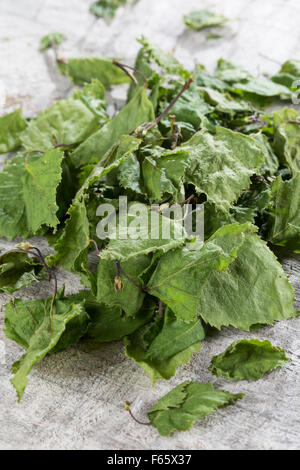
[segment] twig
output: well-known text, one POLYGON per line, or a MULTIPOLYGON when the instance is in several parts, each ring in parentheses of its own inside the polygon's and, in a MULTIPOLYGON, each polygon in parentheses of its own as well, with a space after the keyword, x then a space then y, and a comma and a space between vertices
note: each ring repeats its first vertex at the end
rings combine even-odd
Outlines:
POLYGON ((72 146, 69 144, 63 144, 65 143, 59 144, 57 143, 54 148, 56 149, 57 148, 65 148, 69 150, 71 150, 72 146))
POLYGON ((174 105, 188 88, 189 88, 194 81, 194 77, 190 77, 185 83, 182 88, 181 90, 174 98, 171 102, 165 109, 156 119, 149 123, 143 128, 146 132, 150 130, 158 124, 169 112, 174 105))
POLYGON ((147 288, 140 285, 133 279, 126 274, 121 267, 120 261, 119 260, 115 260, 116 268, 116 273, 117 271, 116 278, 118 278, 121 273, 129 282, 130 282, 136 287, 142 290, 147 290, 147 288))
POLYGON ((45 269, 48 274, 48 280, 50 281, 52 277, 53 273, 51 271, 49 267, 45 261, 41 252, 37 247, 33 246, 30 248, 36 250, 39 256, 38 257, 39 260, 45 269))
POLYGON ((149 84, 147 79, 145 75, 137 69, 136 68, 119 62, 115 60, 114 60, 111 62, 125 72, 124 73, 132 79, 136 86, 138 86, 138 83, 136 79, 132 73, 129 71, 131 70, 135 72, 134 73, 138 74, 144 81, 145 83, 145 85, 148 89, 149 84), (130 70, 126 70, 129 69, 131 69, 130 70))
POLYGON ((178 204, 181 206, 183 206, 185 204, 189 204, 189 202, 196 196, 193 194, 191 195, 184 201, 178 204))
POLYGON ((101 254, 100 253, 99 247, 98 246, 95 240, 91 239, 88 241, 93 244, 94 244, 97 255, 101 254))
POLYGON ((171 123, 172 139, 171 150, 173 150, 177 147, 179 138, 181 134, 180 133, 180 128, 177 124, 175 118, 176 120, 176 116, 175 115, 171 115, 169 116, 171 123))
POLYGON ((53 276, 54 282, 54 290, 53 295, 51 300, 50 311, 49 311, 51 326, 51 330, 53 330, 53 309, 56 298, 57 292, 57 278, 55 274, 53 273, 52 272, 51 279, 53 276))
POLYGON ((45 151, 43 150, 38 149, 35 149, 31 150, 26 154, 24 162, 25 162, 25 165, 28 161, 28 160, 32 153, 41 153, 45 154, 45 151))
POLYGON ((147 426, 151 424, 150 422, 143 422, 137 419, 133 414, 131 410, 130 403, 131 402, 126 401, 124 404, 124 408, 128 411, 132 419, 137 423, 141 425, 145 425, 147 426))
POLYGON ((163 318, 165 306, 163 302, 160 300, 159 299, 158 310, 158 316, 159 318, 163 318))

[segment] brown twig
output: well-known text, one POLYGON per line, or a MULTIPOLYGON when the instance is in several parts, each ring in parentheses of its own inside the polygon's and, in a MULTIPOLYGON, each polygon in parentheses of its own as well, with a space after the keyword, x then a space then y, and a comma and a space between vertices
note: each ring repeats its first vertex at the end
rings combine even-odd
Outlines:
POLYGON ((54 281, 54 290, 53 295, 51 301, 49 315, 50 315, 51 329, 52 331, 53 329, 53 309, 56 298, 57 292, 57 278, 55 274, 53 272, 51 275, 51 279, 52 277, 54 281))
POLYGON ((140 285, 133 279, 124 272, 122 268, 119 260, 115 260, 116 268, 116 277, 117 279, 120 275, 120 274, 122 275, 130 282, 136 287, 142 290, 147 290, 147 288, 140 285))
POLYGON ((185 204, 189 204, 189 202, 196 196, 193 194, 191 195, 184 201, 178 204, 181 206, 183 206, 185 204))
POLYGON ((95 240, 94 239, 90 239, 89 242, 93 244, 95 247, 95 249, 98 256, 100 253, 99 247, 98 246, 95 240))
POLYGON ((144 129, 146 132, 150 130, 158 124, 169 112, 174 105, 183 94, 191 85, 194 81, 194 77, 190 77, 185 83, 180 91, 174 98, 171 102, 165 109, 156 119, 149 123, 145 125, 144 129))
POLYGON ((71 150, 72 146, 69 144, 63 144, 65 143, 59 144, 57 143, 54 148, 56 149, 57 148, 65 148, 69 150, 71 150))
POLYGON ((151 424, 150 422, 143 422, 137 419, 133 414, 131 410, 130 403, 131 402, 126 401, 124 405, 124 407, 129 413, 132 419, 137 423, 141 425, 145 425, 147 426, 151 424))
POLYGON ((115 60, 113 60, 112 63, 118 67, 122 70, 123 70, 126 75, 130 77, 137 87, 138 85, 138 83, 136 79, 132 73, 129 71, 131 70, 138 75, 144 80, 145 84, 145 85, 148 89, 149 84, 147 79, 145 75, 137 69, 136 68, 119 62, 115 60))
POLYGON ((158 316, 159 318, 163 318, 165 306, 163 302, 160 300, 159 299, 158 310, 158 316))
POLYGON ((174 115, 170 115, 169 117, 171 122, 171 126, 172 138, 171 150, 173 150, 177 147, 179 138, 181 134, 180 133, 180 127, 177 125, 176 120, 176 116, 174 115))
POLYGON ((31 150, 26 154, 24 162, 25 162, 25 165, 28 161, 28 160, 32 153, 41 153, 45 154, 45 151, 43 150, 38 149, 35 149, 31 150))

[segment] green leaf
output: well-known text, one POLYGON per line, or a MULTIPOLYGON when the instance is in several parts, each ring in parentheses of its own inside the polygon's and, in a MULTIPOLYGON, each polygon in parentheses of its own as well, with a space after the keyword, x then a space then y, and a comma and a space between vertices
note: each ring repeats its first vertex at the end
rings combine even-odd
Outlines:
POLYGON ((194 69, 193 74, 195 81, 195 82, 198 86, 208 88, 215 89, 219 91, 224 91, 228 89, 228 84, 218 78, 218 77, 210 75, 206 70, 204 66, 200 64, 197 64, 195 70, 194 69))
POLYGON ((264 162, 261 167, 261 174, 265 174, 274 175, 277 171, 279 167, 279 161, 270 144, 267 137, 263 134, 260 133, 256 134, 252 134, 250 135, 261 149, 264 155, 264 162))
POLYGON ((174 55, 169 52, 163 50, 155 44, 150 43, 148 39, 144 36, 143 36, 137 41, 142 44, 144 49, 144 54, 147 54, 149 58, 157 65, 161 68, 163 72, 170 74, 186 76, 188 73, 174 56, 174 55))
POLYGON ((86 267, 87 261, 88 248, 90 243, 89 225, 85 203, 84 201, 76 201, 76 203, 70 207, 68 214, 69 218, 67 219, 64 231, 55 245, 56 254, 51 257, 51 263, 62 266, 66 269, 72 271, 81 271, 82 267, 86 267))
POLYGON ((91 4, 90 8, 91 14, 92 12, 95 16, 104 18, 109 20, 110 19, 114 18, 115 15, 118 8, 124 5, 128 4, 132 4, 136 2, 138 0, 97 0, 91 4))
POLYGON ((261 324, 273 324, 274 321, 287 319, 295 316, 296 312, 293 305, 294 301, 294 292, 280 264, 264 242, 253 231, 249 231, 244 238, 244 242, 238 251, 237 257, 229 266, 227 270, 221 271, 211 271, 210 275, 202 289, 204 294, 199 296, 198 313, 205 322, 218 329, 230 325, 243 330, 249 330, 252 325, 261 324))
POLYGON ((141 88, 135 95, 134 97, 111 121, 106 124, 98 131, 92 135, 73 152, 70 157, 75 167, 77 168, 90 163, 91 159, 100 161, 104 156, 105 154, 120 137, 131 132, 144 122, 152 121, 154 118, 154 113, 152 104, 147 97, 145 88, 141 88))
POLYGON ((193 353, 198 353, 201 349, 201 341, 206 337, 200 320, 187 324, 177 320, 172 312, 168 309, 165 313, 165 318, 156 318, 153 322, 142 327, 137 331, 124 339, 125 349, 126 356, 133 360, 145 370, 154 383, 159 379, 168 379, 174 375, 176 369, 179 365, 187 363, 190 359, 193 353))
POLYGON ((288 73, 297 77, 300 77, 300 60, 287 60, 282 66, 280 72, 283 73, 288 73))
POLYGON ((206 286, 215 271, 227 270, 228 266, 235 258, 240 247, 243 243, 246 232, 256 230, 248 224, 242 225, 234 224, 236 225, 226 226, 219 229, 213 237, 200 248, 197 243, 194 249, 191 242, 187 248, 179 248, 168 253, 161 257, 148 285, 149 293, 159 298, 172 309, 178 319, 189 322, 194 320, 195 317, 201 313, 199 306, 201 296, 206 294, 206 286))
POLYGON ((205 130, 197 133, 187 142, 179 148, 183 150, 189 154, 187 161, 188 165, 186 170, 185 181, 194 185, 198 193, 205 193, 209 201, 214 203, 221 210, 227 211, 232 204, 238 199, 243 189, 247 189, 250 185, 250 177, 253 175, 263 162, 263 153, 261 149, 251 137, 227 129, 222 127, 216 127, 216 135, 211 135, 205 130))
POLYGON ((239 399, 243 398, 244 394, 232 394, 229 392, 215 389, 211 383, 201 384, 194 382, 185 381, 172 390, 157 402, 148 414, 151 424, 156 427, 161 435, 165 436, 169 435, 175 431, 187 431, 197 419, 201 419, 210 414, 219 408, 234 403, 239 399))
POLYGON ((295 81, 297 81, 300 77, 300 61, 298 60, 287 60, 282 66, 280 71, 275 76, 271 77, 271 80, 277 83, 279 83, 286 86, 290 88, 296 87, 295 81))
POLYGON ((40 45, 40 50, 43 51, 51 47, 53 47, 53 45, 57 46, 61 44, 66 38, 67 37, 63 34, 59 32, 55 32, 44 36, 44 37, 41 38, 40 45))
POLYGON ((235 98, 235 99, 228 93, 223 93, 217 90, 209 88, 200 88, 206 101, 211 105, 215 106, 215 110, 220 113, 228 114, 232 117, 239 113, 248 113, 252 110, 249 105, 246 101, 239 100, 235 98))
POLYGON ((111 238, 105 249, 101 253, 101 260, 118 260, 122 262, 141 255, 147 255, 158 252, 160 255, 169 251, 183 245, 187 237, 182 229, 182 225, 175 222, 171 219, 153 211, 149 210, 146 206, 141 204, 142 209, 148 210, 148 219, 146 216, 145 224, 141 225, 139 234, 137 239, 135 236, 136 229, 139 222, 139 217, 131 214, 129 205, 129 215, 127 220, 127 224, 120 223, 117 227, 116 238, 111 238), (163 228, 168 235, 168 238, 163 238, 163 228), (155 236, 151 236, 151 232, 155 234, 155 236))
POLYGON ((229 61, 220 58, 217 63, 217 67, 215 73, 216 76, 221 80, 232 84, 238 82, 246 80, 253 78, 251 74, 240 66, 237 66, 229 61))
POLYGON ((9 114, 0 117, 0 154, 11 152, 18 149, 21 145, 20 136, 22 132, 26 127, 27 123, 25 119, 23 118, 21 109, 17 109, 17 110, 9 114))
POLYGON ((54 147, 55 143, 68 145, 77 144, 83 141, 99 128, 98 119, 79 99, 69 99, 56 102, 52 107, 44 111, 35 119, 31 120, 28 126, 22 135, 22 143, 26 149, 37 149, 46 150, 54 147))
POLYGON ((25 154, 21 153, 8 161, 0 175, 0 236, 5 237, 9 239, 13 239, 17 236, 23 236, 25 239, 29 234, 26 222, 25 209, 25 205, 23 199, 23 189, 22 180, 25 173, 25 166, 24 164, 25 154))
POLYGON ((268 239, 272 244, 285 246, 296 252, 300 252, 300 172, 297 172, 291 180, 283 181, 281 176, 278 176, 271 187, 272 198, 269 209, 270 218, 269 223, 269 228, 268 239))
POLYGON ((165 149, 161 149, 161 151, 151 151, 145 152, 146 156, 149 152, 149 156, 145 157, 142 163, 142 167, 143 185, 150 202, 154 202, 158 203, 172 196, 172 200, 175 202, 181 199, 182 202, 185 199, 184 194, 183 181, 185 169, 187 165, 187 154, 179 148, 173 151, 166 151, 165 149))
POLYGON ((62 150, 48 150, 45 154, 37 159, 28 159, 24 163, 25 169, 25 173, 22 179, 23 187, 23 194, 26 211, 27 224, 30 232, 35 233, 43 224, 55 228, 59 222, 56 216, 58 208, 56 201, 56 194, 57 188, 61 180, 62 171, 61 166, 63 155, 62 150))
POLYGON ((296 110, 284 108, 282 110, 274 112, 273 116, 274 120, 274 126, 275 130, 274 135, 274 148, 280 159, 282 164, 289 167, 294 172, 300 171, 300 153, 299 149, 300 145, 300 117, 296 110))
POLYGON ((205 9, 194 11, 183 17, 184 21, 187 27, 191 29, 200 30, 207 27, 211 26, 215 26, 224 24, 228 19, 222 15, 217 14, 205 9))
POLYGON ((117 85, 130 82, 130 78, 119 68, 113 64, 112 59, 95 57, 89 57, 87 58, 71 58, 67 60, 67 63, 63 62, 58 62, 58 67, 61 73, 66 75, 77 85, 83 85, 88 82, 92 82, 92 79, 98 79, 103 85, 106 88, 113 85, 117 85))
POLYGON ((244 82, 234 83, 233 91, 240 92, 247 94, 260 96, 265 98, 282 97, 283 99, 287 99, 291 96, 291 91, 286 87, 282 85, 275 83, 270 80, 263 80, 252 78, 244 82))
POLYGON ((141 276, 145 270, 149 267, 151 260, 147 255, 143 255, 139 256, 136 256, 122 263, 121 268, 124 273, 132 279, 138 285, 135 285, 131 282, 121 273, 119 278, 121 283, 120 289, 115 287, 115 279, 117 274, 115 262, 101 259, 98 265, 97 278, 97 300, 111 307, 119 307, 124 311, 126 315, 131 317, 135 315, 141 308, 144 300, 145 294, 141 287, 136 287, 144 285, 143 284, 141 276))
POLYGON ((86 309, 91 319, 91 322, 87 333, 87 337, 92 339, 97 342, 108 342, 120 340, 125 336, 131 334, 142 326, 150 321, 154 314, 155 303, 150 299, 145 302, 140 310, 134 318, 125 317, 122 311, 119 307, 109 307, 104 304, 96 303, 92 305, 89 301, 86 305, 86 309))
POLYGON ((10 294, 20 289, 28 286, 33 282, 38 282, 46 278, 42 265, 35 260, 24 253, 10 252, 12 253, 4 253, 0 255, 0 292, 4 292, 10 294))
POLYGON ((143 194, 141 186, 141 176, 140 165, 139 161, 134 153, 131 153, 125 160, 124 162, 120 164, 117 170, 119 182, 123 189, 127 189, 139 194, 143 194))
POLYGON ((197 87, 192 85, 192 87, 185 92, 174 105, 171 110, 172 115, 174 115, 178 126, 182 122, 190 123, 194 128, 194 132, 198 130, 202 127, 204 116, 211 112, 213 109, 206 101, 202 95, 197 87))
POLYGON ((149 283, 149 293, 158 297, 172 309, 178 319, 190 321, 198 315, 207 323, 216 328, 230 325, 248 331, 253 324, 271 324, 277 320, 286 319, 295 316, 293 288, 289 283, 281 266, 263 241, 255 234, 256 228, 248 224, 240 225, 234 224, 221 227, 204 245, 201 249, 196 251, 184 249, 179 249, 161 257, 149 283))
POLYGON ((214 375, 219 376, 223 375, 230 380, 251 380, 256 381, 268 372, 269 372, 289 361, 285 354, 284 348, 274 347, 268 340, 260 341, 256 339, 250 340, 243 339, 236 341, 226 349, 224 353, 217 355, 212 358, 211 365, 209 369, 214 375))
POLYGON ((32 154, 25 161, 25 154, 21 153, 9 161, 0 174, 0 235, 9 239, 13 239, 17 236, 22 236, 26 238, 31 234, 37 231, 43 223, 56 228, 58 221, 56 214, 58 208, 56 204, 56 195, 57 187, 61 179, 61 165, 63 153, 60 149, 55 150, 50 150, 43 155, 36 152, 32 154))
POLYGON ((27 377, 33 366, 44 358, 48 353, 60 350, 59 343, 62 340, 61 347, 65 348, 77 342, 80 337, 84 334, 87 328, 87 316, 82 304, 72 304, 59 300, 54 303, 53 328, 52 330, 49 316, 50 300, 24 301, 17 298, 6 305, 5 314, 5 333, 7 337, 15 341, 28 351, 17 361, 12 365, 12 373, 15 375, 11 381, 17 392, 20 401, 28 384, 27 377), (69 326, 72 331, 68 331, 69 326))
POLYGON ((107 121, 108 117, 106 110, 107 105, 105 97, 105 90, 101 82, 96 79, 92 79, 92 81, 86 84, 82 90, 76 90, 74 94, 74 98, 81 100, 84 105, 93 113, 100 119, 107 121))
POLYGON ((50 258, 50 262, 56 265, 60 265, 71 271, 86 272, 87 268, 87 263, 88 247, 90 243, 90 231, 87 207, 89 200, 89 191, 91 186, 120 165, 132 152, 138 148, 140 141, 132 136, 122 136, 115 146, 106 155, 103 165, 108 165, 105 167, 100 163, 93 168, 89 173, 75 197, 72 205, 68 211, 69 218, 68 218, 63 232, 55 246, 56 254, 50 258))
POLYGON ((235 205, 227 213, 216 209, 215 205, 206 202, 204 206, 205 228, 205 233, 206 237, 210 236, 219 228, 224 225, 232 224, 237 222, 241 224, 248 222, 254 223, 257 216, 265 212, 271 199, 271 190, 269 184, 264 180, 257 179, 253 181, 249 190, 245 190, 240 197, 235 205))

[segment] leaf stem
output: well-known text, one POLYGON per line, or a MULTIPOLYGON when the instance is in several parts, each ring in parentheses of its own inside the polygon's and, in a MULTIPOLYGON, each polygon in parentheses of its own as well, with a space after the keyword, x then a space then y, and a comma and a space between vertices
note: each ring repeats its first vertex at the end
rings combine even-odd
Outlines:
POLYGON ((177 147, 179 138, 181 134, 180 133, 180 127, 177 125, 176 120, 176 116, 174 115, 169 115, 169 118, 171 122, 172 141, 171 146, 171 150, 173 150, 177 147))
POLYGON ((119 274, 121 274, 130 282, 136 287, 142 290, 146 291, 147 289, 147 288, 140 285, 133 279, 124 272, 122 268, 119 260, 115 260, 116 267, 116 271, 117 273, 116 277, 119 277, 119 274))
POLYGON ((26 165, 28 161, 28 160, 32 153, 41 153, 45 154, 45 151, 40 149, 34 149, 32 150, 31 150, 26 154, 24 162, 25 162, 26 165))
POLYGON ((158 309, 158 316, 159 318, 163 318, 164 313, 165 305, 161 300, 159 300, 158 309))
POLYGON ((152 424, 149 422, 143 422, 136 418, 133 414, 131 410, 130 403, 131 402, 126 401, 124 405, 124 407, 129 413, 132 419, 137 423, 141 425, 145 425, 148 426, 152 424))
POLYGON ((185 83, 180 91, 174 98, 171 102, 159 116, 154 120, 146 125, 144 129, 147 131, 151 130, 154 127, 166 116, 174 105, 188 88, 189 88, 194 81, 194 77, 190 77, 185 83))
POLYGON ((95 240, 94 239, 90 239, 89 242, 93 244, 95 247, 95 249, 98 256, 100 253, 99 247, 98 246, 95 240))
POLYGON ((147 79, 145 75, 137 69, 136 68, 119 62, 115 60, 113 60, 112 63, 118 67, 122 70, 123 70, 126 75, 130 77, 137 87, 138 85, 138 83, 136 79, 132 73, 129 71, 131 70, 135 72, 134 73, 138 74, 144 81, 145 83, 145 85, 148 89, 149 84, 147 79), (126 70, 129 69, 131 69, 130 70, 126 70))

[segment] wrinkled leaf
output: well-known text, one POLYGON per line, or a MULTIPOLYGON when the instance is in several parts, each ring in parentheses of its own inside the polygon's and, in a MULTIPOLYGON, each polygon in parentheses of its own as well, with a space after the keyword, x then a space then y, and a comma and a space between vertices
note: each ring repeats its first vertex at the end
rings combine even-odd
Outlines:
POLYGON ((165 313, 165 318, 156 318, 153 322, 142 327, 137 331, 124 339, 125 348, 125 352, 127 356, 141 366, 150 377, 153 383, 160 379, 168 379, 174 375, 176 369, 179 365, 187 363, 190 359, 193 353, 198 353, 201 349, 201 342, 204 338, 205 334, 200 320, 186 324, 176 319, 173 313, 170 310, 165 313))
POLYGON ((22 180, 23 184, 23 194, 26 211, 27 224, 30 232, 35 233, 43 224, 55 228, 59 222, 56 215, 58 208, 56 200, 56 194, 57 188, 61 180, 62 172, 61 166, 63 154, 59 149, 48 151, 37 159, 28 159, 24 161, 25 173, 22 180))
POLYGON ((100 17, 107 19, 112 19, 115 15, 118 8, 128 3, 131 4, 135 3, 138 0, 98 0, 94 2, 90 5, 90 10, 95 16, 100 17))
POLYGON ((161 435, 166 436, 176 431, 187 431, 197 419, 201 419, 210 414, 219 408, 230 404, 234 404, 237 400, 243 398, 244 394, 232 394, 229 392, 215 389, 211 383, 203 384, 193 382, 185 381, 172 390, 157 402, 148 414, 151 424, 156 427, 161 435))
POLYGON ((19 109, 11 113, 0 117, 0 154, 10 152, 18 149, 21 145, 20 136, 22 132, 26 127, 27 124, 25 120, 22 115, 22 111, 19 109))
POLYGON ((104 87, 126 83, 130 80, 124 72, 113 64, 112 59, 93 57, 86 58, 71 58, 66 61, 68 62, 58 62, 58 67, 61 73, 66 75, 77 85, 83 85, 88 82, 92 81, 92 79, 97 79, 102 83, 104 87))
POLYGON ((248 224, 240 226, 236 225, 226 226, 219 229, 213 238, 208 241, 200 248, 192 249, 192 243, 186 248, 174 250, 161 257, 148 285, 150 294, 158 297, 167 305, 172 309, 178 319, 189 322, 202 312, 199 306, 201 297, 207 295, 206 290, 211 277, 214 277, 214 272, 227 270, 229 264, 232 263, 236 256, 240 247, 243 243, 246 232, 255 230, 248 224))
POLYGON ((4 292, 10 294, 20 289, 28 286, 33 282, 38 282, 45 279, 45 273, 41 264, 38 263, 35 259, 28 256, 27 254, 23 253, 4 253, 0 255, 0 292, 4 292))
POLYGON ((240 195, 243 189, 247 189, 250 185, 250 178, 262 164, 264 159, 262 151, 251 137, 220 127, 216 127, 216 135, 212 135, 205 131, 201 131, 197 133, 187 142, 179 147, 190 155, 187 160, 188 164, 185 177, 185 181, 194 185, 198 193, 205 193, 209 201, 214 203, 222 210, 228 210, 232 203, 234 203, 240 195))
POLYGON ((193 11, 184 17, 184 21, 187 27, 192 29, 199 30, 211 26, 215 26, 220 25, 228 21, 227 18, 222 15, 216 14, 208 10, 205 9, 201 10, 193 11))
POLYGON ((230 380, 257 380, 267 373, 282 365, 288 361, 284 349, 278 347, 274 347, 268 340, 260 341, 256 339, 250 340, 242 339, 235 342, 225 350, 225 352, 213 357, 209 369, 214 375, 219 376, 223 375, 230 380))
POLYGON ((145 302, 140 310, 134 318, 125 317, 122 311, 119 307, 108 307, 103 304, 87 302, 86 309, 91 319, 91 322, 87 333, 87 337, 92 339, 97 342, 109 342, 119 340, 125 336, 131 334, 143 325, 151 320, 154 314, 154 304, 152 300, 145 302))
POLYGON ((14 376, 11 381, 17 392, 20 401, 28 384, 27 377, 34 365, 45 357, 45 355, 55 350, 59 350, 58 344, 61 339, 63 342, 63 348, 75 343, 85 332, 87 328, 87 316, 81 304, 71 304, 59 300, 54 304, 53 326, 52 330, 49 316, 50 300, 24 301, 18 298, 6 305, 5 316, 5 333, 7 337, 15 341, 28 351, 17 361, 12 365, 12 372, 14 376), (67 343, 65 334, 69 325, 73 331, 68 333, 69 342, 67 343))
POLYGON ((22 142, 25 148, 29 149, 37 149, 46 150, 54 147, 56 143, 68 145, 77 144, 84 140, 99 128, 98 120, 95 116, 80 100, 69 99, 56 102, 52 107, 42 112, 37 118, 32 120, 27 127, 22 136, 22 142))
POLYGON ((56 46, 57 46, 63 42, 66 38, 67 37, 63 34, 59 32, 55 32, 44 36, 44 37, 41 38, 40 45, 40 50, 43 51, 51 47, 56 46))
POLYGON ((300 117, 296 110, 286 108, 282 110, 274 112, 274 125, 275 129, 274 138, 274 148, 282 163, 290 168, 293 172, 300 171, 300 117))
POLYGON ((278 176, 272 185, 271 190, 272 193, 271 198, 272 198, 269 209, 270 217, 268 239, 272 244, 285 246, 296 252, 300 252, 300 172, 297 172, 291 180, 283 181, 281 176, 278 176))
POLYGON ((154 113, 152 103, 148 100, 145 88, 141 88, 134 97, 111 121, 106 124, 98 131, 92 135, 75 150, 71 155, 71 159, 73 163, 77 168, 87 164, 92 160, 101 160, 105 154, 122 135, 127 134, 135 130, 138 126, 144 122, 152 121, 154 118, 154 113))
POLYGON ((118 277, 121 284, 118 288, 116 285, 116 280, 117 272, 115 262, 101 259, 98 265, 97 278, 97 300, 111 307, 120 307, 126 314, 128 316, 132 317, 141 309, 145 295, 145 293, 142 289, 143 283, 141 276, 148 267, 151 261, 147 255, 140 255, 123 262, 121 266, 122 271, 134 281, 138 285, 135 285, 130 281, 121 273, 118 277))

